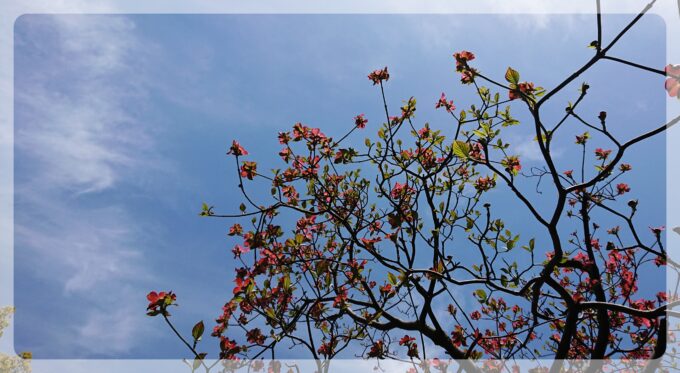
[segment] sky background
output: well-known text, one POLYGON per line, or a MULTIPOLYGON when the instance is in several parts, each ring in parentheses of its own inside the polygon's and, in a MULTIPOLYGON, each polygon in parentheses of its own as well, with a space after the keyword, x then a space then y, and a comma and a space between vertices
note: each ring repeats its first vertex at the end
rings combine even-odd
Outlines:
MULTIPOLYGON (((195 322, 204 319, 209 328, 231 292, 233 273, 231 248, 235 241, 225 235, 230 221, 198 218, 201 202, 207 202, 222 211, 236 211, 241 201, 237 193, 233 159, 225 155, 232 139, 239 139, 263 169, 279 167, 277 133, 299 121, 323 128, 326 135, 340 136, 352 127, 355 114, 365 113, 370 122, 366 132, 351 139, 359 145, 381 119, 381 96, 366 78, 368 71, 388 65, 392 76, 387 87, 388 100, 395 109, 410 96, 418 98, 417 122, 429 121, 436 128, 453 128, 445 113, 433 109, 442 90, 461 108, 474 102, 471 88, 459 85, 451 53, 465 49, 476 53, 475 68, 500 78, 509 64, 525 78, 549 89, 593 55, 586 47, 595 36, 595 23, 591 16, 255 15, 21 16, 15 26, 15 299, 16 307, 15 350, 31 350, 36 358, 125 358, 176 357, 187 353, 161 320, 145 317, 146 293, 151 290, 175 290, 180 306, 172 315, 180 329, 188 333, 195 322)), ((580 112, 595 118, 599 110, 608 110, 610 127, 625 138, 663 123, 666 101, 661 78, 605 62, 583 78, 593 87, 580 112)), ((632 197, 642 200, 640 220, 651 226, 664 225, 664 138, 660 137, 638 147, 628 160, 635 168, 627 180, 633 187, 632 197)), ((658 67, 664 66, 663 21, 648 16, 612 51, 615 55, 658 67)), ((529 126, 518 126, 507 137, 528 168, 538 155, 529 126)), ((555 147, 560 169, 576 168, 571 136, 555 147)), ((558 119, 567 101, 577 98, 575 86, 555 98, 545 114, 558 119)), ((527 212, 499 198, 502 216, 519 224, 527 212)), ((628 17, 606 16, 605 40, 621 28, 628 17)), ((662 290, 664 283, 650 280, 643 288, 662 290)), ((214 353, 217 344, 208 338, 205 349, 214 353)), ((516 116, 527 117, 517 106, 516 116)))

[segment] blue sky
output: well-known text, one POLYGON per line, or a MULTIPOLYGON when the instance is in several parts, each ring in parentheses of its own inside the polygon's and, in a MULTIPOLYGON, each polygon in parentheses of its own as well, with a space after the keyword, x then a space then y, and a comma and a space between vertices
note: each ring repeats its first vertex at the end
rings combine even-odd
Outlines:
MULTIPOLYGON (((476 68, 500 78, 509 64, 522 73, 522 78, 549 88, 593 54, 586 46, 595 36, 594 19, 588 16, 545 16, 249 15, 47 16, 21 16, 15 27, 15 256, 16 350, 31 350, 37 358, 124 358, 176 357, 187 353, 160 320, 144 316, 147 291, 171 289, 178 293, 180 306, 173 315, 180 329, 188 332, 197 319, 211 324, 231 290, 233 240, 226 236, 228 221, 202 219, 197 216, 202 202, 208 202, 222 211, 237 210, 239 203, 232 159, 224 155, 232 139, 239 139, 264 169, 279 167, 277 133, 298 121, 323 128, 326 134, 337 136, 351 128, 353 115, 364 112, 369 120, 369 133, 381 117, 381 97, 365 76, 370 71, 388 64, 392 76, 387 87, 388 99, 395 108, 412 95, 419 100, 417 120, 445 130, 452 125, 443 112, 434 112, 434 104, 443 90, 461 108, 473 102, 472 90, 459 84, 450 54, 467 48, 477 54, 476 68)), ((593 87, 581 110, 594 116, 606 109, 616 134, 628 137, 664 122, 665 95, 660 78, 606 62, 583 78, 593 87)), ((645 202, 640 211, 640 220, 662 226, 665 213, 664 188, 664 138, 660 137, 637 148, 629 160, 636 169, 628 180, 634 189, 631 195, 645 202)), ((612 52, 647 65, 664 66, 663 21, 649 16, 612 52)), ((520 125, 508 138, 529 167, 538 154, 529 127, 520 125)), ((555 146, 561 169, 574 168, 574 148, 570 137, 555 146)), ((548 113, 557 118, 576 95, 574 86, 554 99, 548 113)), ((525 211, 497 196, 507 220, 521 221, 525 211)), ((605 37, 610 37, 629 18, 609 15, 605 20, 605 37)), ((643 286, 657 291, 665 285, 652 282, 643 286)), ((207 350, 214 352, 215 344, 207 340, 207 350)), ((352 140, 362 145, 363 133, 352 140)), ((522 234, 533 234, 532 228, 523 228, 522 234)))

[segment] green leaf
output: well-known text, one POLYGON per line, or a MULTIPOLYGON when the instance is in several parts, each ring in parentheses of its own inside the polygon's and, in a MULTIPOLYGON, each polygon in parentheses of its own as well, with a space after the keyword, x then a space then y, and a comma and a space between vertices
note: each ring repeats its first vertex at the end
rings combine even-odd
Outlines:
POLYGON ((241 203, 239 208, 241 212, 245 212, 246 211, 246 207, 244 203, 241 203))
POLYGON ((319 261, 316 267, 316 272, 318 276, 319 276, 326 272, 328 268, 328 263, 325 261, 319 261))
POLYGON ((388 273, 388 280, 390 284, 395 285, 397 284, 397 277, 393 274, 389 272, 388 273))
POLYGON ((487 297, 485 290, 481 289, 479 289, 474 292, 474 293, 480 302, 480 303, 484 303, 486 301, 487 297))
POLYGON ((505 74, 505 79, 510 83, 514 84, 518 84, 519 82, 520 76, 518 72, 510 67, 509 66, 505 74))
POLYGON ((460 140, 456 140, 453 145, 453 151, 455 155, 462 159, 467 159, 469 156, 470 149, 470 145, 469 144, 465 142, 460 140))
POLYGON ((501 284, 505 287, 506 287, 508 283, 507 276, 503 275, 501 275, 501 284))
POLYGON ((200 321, 193 327, 192 332, 192 336, 196 342, 197 341, 200 340, 204 332, 205 328, 203 321, 200 321))
POLYGON ((469 217, 466 217, 466 226, 465 230, 468 231, 474 227, 474 220, 469 217))
POLYGON ((212 209, 214 208, 211 206, 210 206, 204 202, 203 204, 202 202, 202 210, 199 215, 202 216, 209 216, 213 215, 212 209))
POLYGON ((290 288, 291 284, 291 280, 289 275, 286 275, 283 280, 283 287, 286 291, 287 290, 290 288))
POLYGON ((485 131, 479 130, 474 130, 473 133, 479 137, 481 138, 485 138, 487 137, 487 133, 485 131))

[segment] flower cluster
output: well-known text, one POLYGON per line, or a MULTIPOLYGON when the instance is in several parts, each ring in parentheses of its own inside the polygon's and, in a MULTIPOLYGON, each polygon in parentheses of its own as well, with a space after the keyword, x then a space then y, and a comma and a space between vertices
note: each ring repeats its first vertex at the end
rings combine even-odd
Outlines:
POLYGON ((365 117, 364 114, 360 114, 354 117, 355 122, 355 126, 360 129, 366 128, 365 127, 368 121, 365 117))
POLYGON ((471 84, 474 80, 477 70, 473 68, 469 67, 468 62, 475 59, 475 55, 468 51, 463 51, 452 54, 456 62, 456 71, 461 73, 461 82, 464 84, 471 84))
POLYGON ((416 342, 415 344, 415 338, 408 335, 404 335, 399 341, 399 345, 402 346, 406 346, 408 350, 407 352, 407 356, 411 358, 418 358, 419 354, 418 353, 418 346, 416 342))
POLYGON ((250 180, 254 180, 253 179, 256 174, 257 169, 257 165, 256 162, 249 161, 245 161, 242 166, 241 169, 241 176, 246 178, 250 180))
POLYGON ((476 180, 474 185, 477 190, 477 191, 482 192, 487 191, 491 189, 496 186, 496 182, 495 178, 488 176, 484 177, 481 177, 476 180))
POLYGON ((387 67, 382 68, 384 69, 379 69, 372 72, 368 75, 368 79, 372 81, 374 86, 375 85, 379 84, 383 81, 388 81, 390 76, 387 67))
POLYGON ((469 68, 468 66, 468 62, 473 60, 475 59, 475 55, 471 52, 467 51, 463 51, 454 53, 453 56, 456 62, 456 71, 460 72, 465 70, 469 68))
POLYGON ((236 156, 239 156, 248 155, 248 152, 235 140, 234 140, 227 154, 232 154, 236 156))
POLYGON ((536 92, 536 88, 534 87, 534 83, 530 82, 521 82, 517 84, 516 88, 509 90, 508 95, 510 100, 514 100, 520 98, 526 97, 530 97, 536 92))
POLYGON ((176 295, 172 291, 166 292, 158 292, 152 291, 146 296, 149 303, 147 307, 147 315, 152 316, 156 316, 160 314, 165 316, 169 316, 167 309, 168 306, 173 305, 176 300, 176 295))
POLYGON ((631 189, 630 188, 627 183, 620 183, 616 185, 617 192, 620 196, 621 195, 625 193, 630 192, 631 189))
POLYGON ((613 151, 608 149, 606 150, 605 150, 601 148, 597 148, 594 152, 597 159, 602 160, 606 160, 611 153, 613 151))
POLYGON ((383 358, 386 354, 384 341, 380 340, 376 340, 372 345, 369 350, 367 354, 367 357, 372 358, 383 358))
POLYGON ((501 162, 505 169, 507 171, 513 175, 517 175, 522 168, 518 156, 506 156, 501 162))
POLYGON ((585 132, 581 135, 578 135, 577 134, 575 143, 581 145, 585 145, 590 137, 590 136, 589 132, 585 132))
POLYGON ((443 107, 446 111, 450 113, 454 111, 456 108, 452 100, 447 101, 447 97, 446 97, 445 93, 441 93, 441 96, 437 103, 436 102, 435 108, 438 109, 443 107))

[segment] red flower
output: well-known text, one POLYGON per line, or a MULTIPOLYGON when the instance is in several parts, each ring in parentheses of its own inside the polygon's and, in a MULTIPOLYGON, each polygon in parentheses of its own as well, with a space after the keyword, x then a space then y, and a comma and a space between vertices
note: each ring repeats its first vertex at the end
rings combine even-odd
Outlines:
POLYGON ((415 341, 415 338, 408 335, 406 335, 400 339, 399 344, 399 345, 404 346, 402 345, 407 345, 415 341))
POLYGON ((290 140, 290 134, 286 132, 279 132, 278 137, 280 144, 287 144, 290 140))
POLYGON ((601 246, 599 240, 599 239, 594 238, 592 239, 591 240, 591 246, 597 250, 600 250, 601 246))
POLYGON ((238 277, 233 281, 237 284, 236 285, 233 290, 233 294, 236 295, 244 291, 250 284, 252 280, 248 278, 249 279, 243 279, 239 277, 238 277))
POLYGON ((317 352, 322 355, 327 357, 333 354, 333 347, 331 343, 329 342, 325 342, 327 343, 322 343, 320 347, 318 348, 317 352))
POLYGON ((478 191, 482 192, 483 191, 487 191, 494 187, 496 184, 495 180, 493 178, 486 176, 488 177, 481 177, 475 181, 475 187, 478 191))
POLYGON ((453 332, 451 333, 451 337, 452 341, 456 347, 460 347, 462 345, 467 347, 467 343, 465 335, 464 330, 460 325, 456 325, 453 332))
POLYGON ((356 127, 361 129, 365 128, 366 125, 368 121, 369 120, 365 119, 364 114, 359 114, 354 118, 356 127))
POLYGON ((481 161, 485 160, 484 149, 483 145, 479 142, 472 142, 474 143, 470 143, 470 146, 469 157, 475 160, 481 160, 481 161))
POLYGON ((381 340, 377 340, 371 347, 367 355, 367 357, 371 358, 372 357, 382 358, 384 355, 384 342, 381 340))
POLYGON ((253 179, 256 174, 257 166, 256 162, 251 162, 248 161, 244 162, 241 168, 241 176, 246 178, 250 180, 254 180, 253 179))
MULTIPOLYGON (((583 264, 586 267, 590 266, 592 264, 588 257, 585 253, 581 252, 574 256, 574 260, 579 262, 583 264)), ((598 248, 599 246, 599 241, 598 243, 598 248)))
POLYGON ((241 349, 236 343, 236 342, 225 337, 221 337, 220 345, 221 351, 220 357, 223 359, 232 360, 236 358, 235 355, 241 351, 241 349))
POLYGON ((390 196, 394 199, 398 199, 407 200, 410 196, 411 194, 415 192, 415 190, 407 185, 406 183, 402 184, 398 182, 396 182, 390 194, 390 196))
POLYGON ((233 140, 232 145, 229 150, 227 154, 233 154, 237 156, 247 155, 249 153, 235 140, 233 140))
POLYGON ((573 170, 566 170, 568 171, 564 171, 563 174, 569 178, 572 178, 573 176, 573 170))
POLYGON ((234 257, 239 257, 240 255, 248 253, 250 250, 250 248, 249 247, 245 247, 240 245, 236 245, 232 250, 234 257))
POLYGON ((261 330, 258 328, 254 328, 246 333, 247 340, 250 344, 251 343, 259 345, 263 345, 265 341, 265 336, 261 334, 261 330))
POLYGON ((421 139, 425 139, 430 136, 431 132, 430 128, 426 125, 426 126, 419 130, 418 133, 418 134, 421 139))
POLYGON ((348 297, 347 291, 346 288, 342 287, 339 290, 338 294, 334 299, 333 307, 337 307, 343 305, 347 299, 348 297))
POLYGON ((229 234, 227 235, 233 236, 237 235, 241 235, 243 231, 242 226, 239 224, 237 223, 230 227, 229 234))
POLYGON ((481 315, 479 311, 473 311, 470 316, 472 320, 479 320, 481 317, 481 315))
POLYGON ((391 284, 388 284, 384 285, 379 288, 380 292, 383 296, 392 296, 394 293, 395 295, 395 290, 392 289, 392 285, 391 284))
POLYGON ((627 184, 623 183, 619 183, 616 187, 619 195, 629 192, 630 192, 631 189, 630 188, 627 184))
POLYGON ((174 303, 176 299, 176 295, 172 291, 166 292, 158 292, 152 291, 147 295, 147 299, 149 302, 147 309, 147 315, 151 316, 155 316, 159 314, 162 314, 166 316, 170 316, 169 315, 166 310, 167 306, 168 306, 174 303))
POLYGON ((576 144, 585 145, 590 136, 588 132, 586 132, 581 135, 577 135, 576 138, 576 144))
POLYGON ((509 90, 509 99, 512 100, 526 96, 531 96, 535 91, 534 83, 528 82, 522 82, 517 85, 517 88, 509 90))
POLYGON ((664 265, 666 265, 666 258, 661 256, 657 256, 654 261, 655 265, 658 267, 664 265))
POLYGON ((377 85, 383 81, 385 81, 389 80, 389 75, 387 67, 385 67, 382 69, 376 70, 372 72, 368 75, 368 79, 372 81, 373 85, 377 85))
POLYGON ((666 292, 660 291, 662 292, 658 292, 656 296, 659 303, 664 303, 668 301, 668 297, 666 292))
POLYGON ((460 72, 468 68, 467 66, 467 62, 475 59, 475 55, 472 53, 468 51, 463 51, 455 53, 453 55, 456 61, 456 71, 460 72))
POLYGON ((508 156, 502 160, 501 163, 505 168, 505 170, 514 175, 517 175, 520 170, 521 170, 522 166, 521 166, 519 158, 516 156, 508 156))
POLYGON ((301 123, 298 122, 293 125, 293 140, 295 141, 299 141, 305 137, 307 132, 308 132, 309 128, 301 123))
POLYGON ((630 164, 624 163, 619 166, 620 171, 625 172, 632 170, 632 166, 630 164))
POLYGON ((598 148, 595 150, 595 154, 598 159, 603 160, 604 160, 611 154, 612 150, 605 150, 601 148, 598 148))
POLYGON ((474 82, 474 77, 477 71, 478 70, 472 69, 468 69, 466 70, 461 72, 461 83, 466 84, 470 84, 474 82))
POLYGON ((283 159, 282 160, 287 163, 290 161, 291 157, 291 152, 289 148, 284 148, 279 152, 279 156, 283 159))
POLYGON ((438 102, 436 103, 435 108, 437 109, 443 107, 444 107, 446 111, 450 113, 457 108, 455 106, 452 100, 448 101, 447 100, 445 94, 446 93, 442 93, 440 98, 438 102))
POLYGON ((670 64, 666 66, 665 71, 668 77, 665 83, 665 87, 670 97, 676 97, 680 99, 680 65, 670 65, 670 64))

